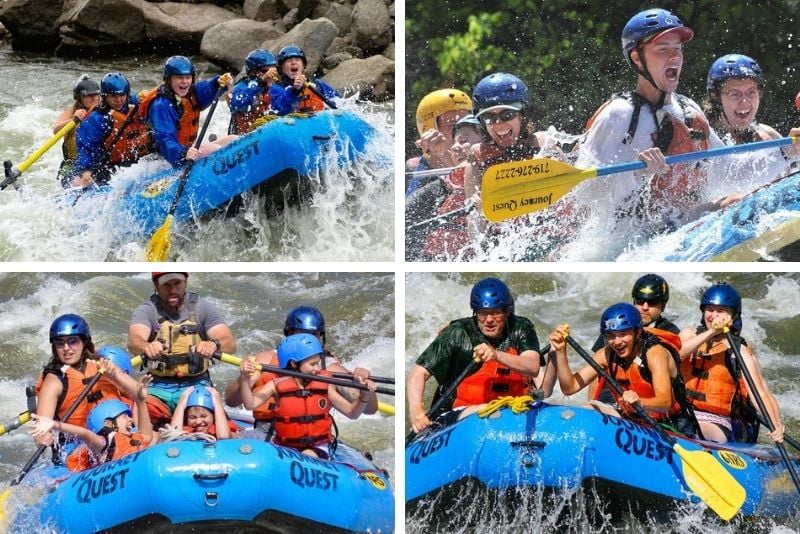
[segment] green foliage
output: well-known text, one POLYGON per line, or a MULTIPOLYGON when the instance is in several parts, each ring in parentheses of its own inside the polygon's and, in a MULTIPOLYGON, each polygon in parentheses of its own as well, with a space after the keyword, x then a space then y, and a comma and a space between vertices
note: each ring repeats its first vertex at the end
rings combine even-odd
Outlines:
MULTIPOLYGON (((478 2, 461 0, 406 0, 406 147, 408 155, 414 152, 416 105, 426 93, 441 87, 455 87, 470 93, 479 79, 492 72, 504 71, 514 73, 527 82, 540 118, 539 127, 555 126, 571 133, 579 133, 588 118, 612 93, 633 88, 635 75, 622 57, 620 39, 622 28, 631 16, 651 5, 631 0, 600 2, 589 0, 515 0, 478 2)), ((685 46, 680 92, 700 102, 704 99, 707 70, 714 59, 727 53, 744 53, 758 60, 766 75, 768 84, 758 119, 785 134, 791 126, 800 125, 793 111, 794 96, 800 89, 796 66, 800 57, 800 43, 796 35, 800 0, 770 0, 755 2, 748 0, 697 0, 693 2, 663 1, 660 7, 674 10, 695 33, 695 38, 685 46)))

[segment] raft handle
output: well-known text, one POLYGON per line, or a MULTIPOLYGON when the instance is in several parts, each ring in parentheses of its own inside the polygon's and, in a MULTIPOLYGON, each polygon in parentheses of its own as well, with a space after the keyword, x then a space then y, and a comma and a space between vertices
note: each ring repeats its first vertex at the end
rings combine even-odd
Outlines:
POLYGON ((526 440, 524 441, 516 441, 509 443, 513 447, 538 448, 543 448, 547 445, 545 442, 533 440, 526 440))
POLYGON ((195 473, 193 476, 195 480, 213 481, 218 480, 222 480, 226 479, 229 475, 228 473, 211 473, 207 474, 199 473, 195 473))

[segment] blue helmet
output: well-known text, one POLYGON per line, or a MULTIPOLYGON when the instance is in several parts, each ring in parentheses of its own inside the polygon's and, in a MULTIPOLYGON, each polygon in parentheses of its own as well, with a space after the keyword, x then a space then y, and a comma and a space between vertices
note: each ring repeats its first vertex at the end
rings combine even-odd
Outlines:
POLYGON ((75 314, 65 314, 56 318, 51 325, 49 333, 50 342, 52 343, 56 337, 67 336, 81 336, 86 341, 90 341, 91 337, 89 327, 85 320, 81 317, 75 314))
POLYGON ((644 326, 639 310, 631 304, 627 303, 618 303, 611 306, 604 311, 601 317, 600 326, 600 331, 602 335, 612 332, 623 331, 633 329, 640 329, 644 326))
POLYGON ((191 61, 187 57, 179 55, 172 56, 166 60, 163 71, 163 78, 165 81, 171 76, 192 75, 190 76, 195 77, 196 73, 195 67, 191 61))
POLYGON ((95 81, 89 78, 88 74, 83 74, 78 80, 73 90, 73 95, 75 100, 79 100, 82 96, 96 95, 100 94, 100 85, 95 81))
POLYGON ((706 306, 711 305, 723 306, 733 310, 733 319, 737 319, 741 314, 741 298, 737 290, 732 286, 726 283, 716 283, 705 290, 702 296, 700 306, 701 311, 704 311, 706 306))
POLYGON ((92 432, 96 434, 102 430, 107 419, 114 419, 125 412, 132 417, 131 409, 121 401, 117 399, 110 399, 102 402, 92 409, 86 421, 86 427, 92 432))
POLYGON ((303 62, 304 66, 307 65, 307 59, 302 49, 295 45, 289 45, 282 48, 279 52, 277 57, 279 66, 280 65, 281 67, 285 60, 292 58, 301 58, 303 62))
POLYGON ((717 90, 725 80, 732 79, 737 79, 746 78, 753 79, 761 87, 765 86, 765 81, 762 69, 758 63, 753 59, 747 56, 740 54, 729 54, 721 57, 714 61, 708 73, 707 80, 707 91, 717 90))
POLYGON ((470 300, 471 309, 475 312, 485 309, 500 309, 505 311, 512 312, 513 310, 514 301, 506 284, 500 280, 495 278, 485 278, 474 285, 471 291, 470 300))
POLYGON ((323 349, 319 341, 315 336, 305 333, 289 335, 280 343, 277 349, 278 361, 281 368, 289 368, 292 361, 299 363, 306 359, 323 353, 323 349))
POLYGON ((105 74, 101 81, 101 93, 103 96, 117 94, 130 95, 130 84, 127 78, 122 73, 116 72, 105 74))
POLYGON ((262 68, 277 67, 276 57, 269 51, 262 49, 255 49, 249 53, 245 59, 245 70, 248 72, 262 68))
POLYGON ((106 346, 97 350, 96 354, 98 357, 106 359, 110 361, 118 368, 129 375, 132 373, 131 358, 130 354, 123 348, 116 346, 106 346))
POLYGON ((324 334, 325 330, 325 321, 323 315, 317 308, 305 305, 301 305, 291 310, 286 317, 283 332, 285 336, 288 336, 290 330, 298 330, 317 331, 324 334))
POLYGON ((202 407, 214 412, 213 400, 210 392, 202 385, 197 385, 193 391, 188 396, 186 404, 186 408, 193 407, 202 407))
POLYGON ((506 73, 495 73, 481 79, 476 86, 472 95, 473 105, 473 114, 478 118, 481 110, 500 105, 512 106, 519 110, 525 108, 529 105, 529 98, 528 89, 525 83, 515 75, 506 73))
POLYGON ((628 21, 623 30, 621 39, 623 55, 630 66, 634 66, 630 56, 631 52, 641 44, 657 35, 671 30, 676 32, 684 43, 691 40, 694 34, 690 28, 686 27, 678 16, 664 9, 654 8, 637 13, 628 21))

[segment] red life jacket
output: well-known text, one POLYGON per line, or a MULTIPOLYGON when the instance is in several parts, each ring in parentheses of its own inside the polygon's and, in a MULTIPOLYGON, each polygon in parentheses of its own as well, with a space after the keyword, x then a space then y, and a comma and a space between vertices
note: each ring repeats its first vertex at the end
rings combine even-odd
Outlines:
MULTIPOLYGON (((451 258, 456 256, 470 241, 467 231, 467 215, 461 215, 431 230, 426 237, 422 252, 427 257, 439 258, 446 257, 451 258)), ((437 210, 437 215, 442 215, 463 207, 465 202, 465 192, 463 187, 465 176, 465 167, 461 167, 452 171, 448 180, 443 181, 449 193, 437 210)))
POLYGON ((495 164, 511 161, 519 161, 533 158, 540 150, 537 139, 535 135, 531 135, 529 141, 526 142, 521 133, 517 144, 507 149, 499 147, 495 144, 491 142, 482 142, 472 147, 471 159, 477 164, 477 173, 482 176, 487 168, 495 164))
POLYGON ((70 417, 65 421, 63 417, 72 406, 85 388, 91 378, 97 374, 98 370, 97 362, 87 358, 83 372, 66 364, 59 367, 46 366, 39 376, 35 388, 36 394, 39 395, 46 374, 55 374, 62 383, 62 391, 57 401, 55 418, 62 422, 81 426, 85 426, 89 412, 98 404, 104 400, 111 399, 118 399, 122 396, 116 385, 106 376, 101 377, 70 417))
POLYGON ((232 134, 244 134, 250 132, 253 128, 253 124, 257 119, 269 114, 271 99, 266 89, 258 95, 255 104, 251 105, 249 110, 245 112, 236 112, 232 114, 233 128, 232 134))
MULTIPOLYGON (((332 418, 329 412, 331 406, 328 397, 328 385, 318 381, 311 381, 301 387, 293 377, 282 377, 274 379, 277 401, 274 409, 275 431, 275 443, 297 449, 333 442, 332 425, 332 418)), ((321 370, 318 374, 330 377, 330 373, 321 370)))
MULTIPOLYGON (((626 370, 618 361, 610 364, 609 368, 610 374, 623 389, 635 391, 642 399, 655 397, 655 393, 652 383, 652 379, 647 362, 647 350, 656 345, 661 345, 669 352, 671 357, 675 360, 682 344, 678 335, 668 331, 654 328, 647 327, 643 330, 652 336, 642 335, 640 355, 632 361, 626 370)), ((680 378, 680 372, 676 377, 670 380, 672 386, 671 391, 671 401, 667 413, 647 410, 650 416, 657 420, 663 420, 682 411, 682 408, 676 397, 676 383, 680 378)), ((622 396, 612 388, 611 393, 619 405, 622 396)), ((601 389, 604 383, 599 383, 597 390, 601 389)))
POLYGON ((133 163, 150 152, 151 139, 149 127, 139 117, 136 106, 130 105, 127 114, 114 110, 109 110, 107 114, 110 120, 111 129, 103 141, 103 145, 112 165, 124 165, 133 163))
MULTIPOLYGON (((261 421, 272 421, 274 417, 273 409, 276 402, 275 398, 273 397, 266 402, 255 408, 252 412, 254 419, 261 421)), ((278 374, 262 371, 252 390, 255 392, 260 389, 267 383, 279 377, 278 374)), ((273 352, 268 365, 273 366, 278 366, 277 352, 273 352)))
MULTIPOLYGON (((180 105, 177 110, 179 118, 177 126, 177 138, 179 143, 184 146, 191 146, 196 139, 199 129, 199 119, 201 111, 198 104, 196 95, 193 85, 188 95, 181 98, 180 105)), ((149 106, 155 98, 161 96, 168 99, 174 106, 175 98, 166 88, 164 83, 152 89, 139 94, 139 112, 142 123, 146 123, 149 106)))
MULTIPOLYGON (((484 362, 478 370, 463 380, 456 390, 456 397, 453 404, 454 407, 482 404, 503 396, 523 396, 529 393, 531 382, 528 378, 495 361, 484 362)), ((515 348, 509 348, 507 352, 515 356, 520 354, 515 348)))

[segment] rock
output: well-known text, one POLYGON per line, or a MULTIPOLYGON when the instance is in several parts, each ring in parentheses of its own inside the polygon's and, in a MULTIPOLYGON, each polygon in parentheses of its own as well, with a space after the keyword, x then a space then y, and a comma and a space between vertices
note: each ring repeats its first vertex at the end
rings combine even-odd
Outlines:
POLYGON ((242 68, 244 59, 251 50, 261 47, 265 39, 276 39, 285 33, 285 30, 279 22, 261 22, 244 19, 237 19, 218 24, 206 31, 202 39, 200 49, 202 54, 213 63, 225 69, 233 69, 237 71, 242 68))
POLYGON ((321 64, 323 55, 337 35, 338 30, 332 22, 324 18, 315 20, 305 20, 277 39, 265 41, 261 47, 268 49, 277 55, 282 47, 292 44, 298 46, 303 50, 308 62, 306 72, 312 74, 316 73, 321 64))
POLYGON ((362 98, 378 101, 383 101, 394 98, 394 62, 382 56, 378 55, 363 59, 351 59, 343 62, 324 76, 325 81, 345 96, 360 92, 362 98))
POLYGON ((11 34, 12 47, 17 50, 42 51, 53 51, 59 42, 58 26, 55 24, 62 11, 63 0, 8 0, 0 3, 0 21, 11 34))
POLYGON ((353 9, 351 6, 337 3, 331 3, 325 11, 319 16, 325 18, 326 18, 335 24, 339 30, 338 35, 342 36, 349 33, 351 30, 353 22, 353 9))
POLYGON ((283 17, 288 11, 287 7, 281 0, 244 0, 243 12, 244 16, 255 21, 264 21, 277 20, 283 17))
POLYGON ((393 35, 393 24, 387 7, 383 0, 358 0, 353 12, 353 34, 354 44, 367 51, 382 49, 392 41, 393 35))

